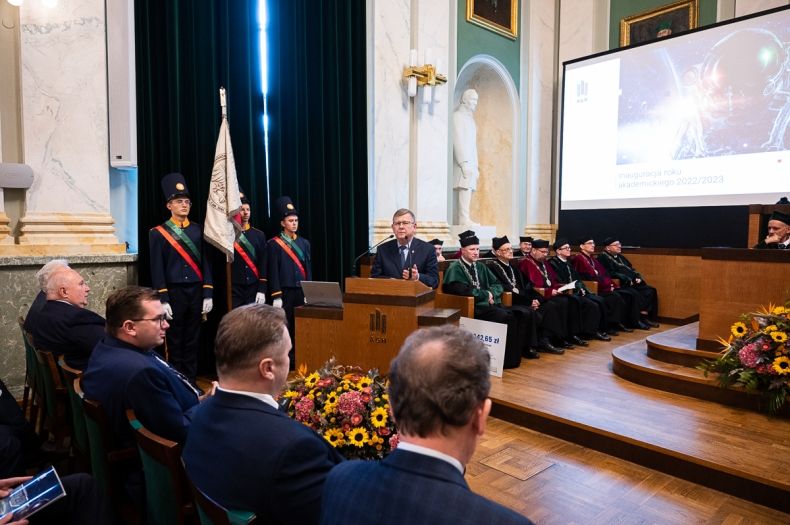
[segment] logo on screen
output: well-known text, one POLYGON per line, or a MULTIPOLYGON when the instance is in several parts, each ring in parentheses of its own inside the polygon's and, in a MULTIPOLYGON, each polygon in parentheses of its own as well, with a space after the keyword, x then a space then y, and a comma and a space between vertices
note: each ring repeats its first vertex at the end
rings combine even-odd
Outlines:
POLYGON ((587 102, 588 98, 588 84, 585 80, 580 80, 576 85, 576 91, 577 103, 587 102))
POLYGON ((386 343, 387 341, 386 335, 387 331, 387 315, 382 313, 379 309, 375 309, 369 316, 370 329, 369 342, 374 343, 386 343))

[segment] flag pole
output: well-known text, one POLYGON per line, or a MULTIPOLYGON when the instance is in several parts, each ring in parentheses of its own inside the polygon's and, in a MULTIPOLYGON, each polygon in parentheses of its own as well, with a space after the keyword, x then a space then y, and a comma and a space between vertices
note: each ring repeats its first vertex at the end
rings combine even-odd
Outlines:
MULTIPOLYGON (((232 309, 232 263, 226 256, 226 306, 229 313, 232 309)), ((222 120, 227 120, 227 114, 226 91, 224 87, 220 87, 219 90, 222 120)), ((226 200, 227 198, 227 187, 226 189, 226 200)))

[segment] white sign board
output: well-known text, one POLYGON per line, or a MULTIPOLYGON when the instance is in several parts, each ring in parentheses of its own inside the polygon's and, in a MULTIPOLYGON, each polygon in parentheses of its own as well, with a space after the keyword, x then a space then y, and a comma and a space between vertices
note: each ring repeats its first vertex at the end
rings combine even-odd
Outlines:
POLYGON ((480 340, 484 343, 490 355, 490 374, 498 377, 502 377, 507 333, 507 325, 505 324, 476 319, 461 317, 459 323, 460 327, 472 333, 480 340))

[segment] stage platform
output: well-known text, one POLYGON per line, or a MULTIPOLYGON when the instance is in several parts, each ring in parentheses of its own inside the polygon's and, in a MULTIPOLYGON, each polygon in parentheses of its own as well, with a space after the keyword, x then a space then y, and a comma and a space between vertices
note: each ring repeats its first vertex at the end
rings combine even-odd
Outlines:
POLYGON ((492 378, 493 416, 541 432, 548 434, 785 512, 790 512, 790 420, 785 417, 770 417, 755 410, 728 405, 706 399, 696 390, 709 391, 711 396, 722 393, 712 378, 705 378, 693 367, 701 358, 716 355, 695 353, 696 323, 680 327, 664 327, 660 330, 621 335, 609 343, 594 342, 587 348, 576 348, 561 356, 542 354, 539 360, 524 360, 520 368, 506 371, 502 379, 492 378), (616 374, 614 368, 626 369, 624 374, 645 384, 639 384, 616 374), (684 385, 683 394, 667 391, 675 388, 673 384, 684 385), (655 385, 643 379, 651 375, 655 385))

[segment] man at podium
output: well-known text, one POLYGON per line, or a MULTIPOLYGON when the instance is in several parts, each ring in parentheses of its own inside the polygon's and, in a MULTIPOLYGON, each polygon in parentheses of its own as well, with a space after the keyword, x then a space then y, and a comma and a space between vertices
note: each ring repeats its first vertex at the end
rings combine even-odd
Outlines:
POLYGON ((395 212, 392 222, 392 230, 396 239, 383 244, 379 247, 371 269, 371 277, 390 278, 421 281, 425 285, 435 289, 439 285, 437 259, 434 247, 430 244, 414 237, 416 230, 416 221, 413 212, 407 209, 400 209, 395 212))

